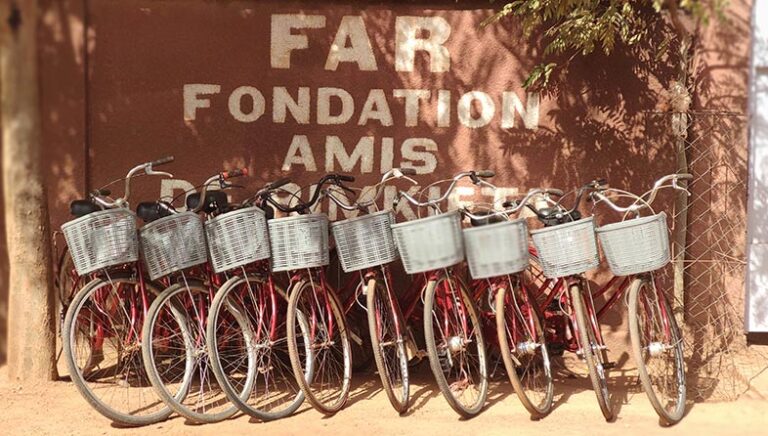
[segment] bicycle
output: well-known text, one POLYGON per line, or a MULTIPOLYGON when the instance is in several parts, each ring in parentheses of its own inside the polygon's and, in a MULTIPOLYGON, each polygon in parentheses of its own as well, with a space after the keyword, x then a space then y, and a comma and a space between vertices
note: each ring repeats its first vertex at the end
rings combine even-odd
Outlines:
MULTIPOLYGON (((295 379, 288 354, 287 325, 288 296, 269 269, 270 248, 267 233, 267 222, 274 214, 264 198, 288 183, 290 179, 281 179, 267 185, 233 211, 220 215, 206 223, 206 231, 214 270, 219 273, 227 271, 232 277, 221 286, 212 301, 207 323, 208 346, 213 372, 228 398, 243 412, 255 418, 266 421, 282 418, 293 414, 304 401, 304 395, 295 379), (231 319, 235 315, 246 319, 245 342, 233 341, 231 319), (242 395, 248 385, 251 389, 248 395, 242 395)), ((311 376, 312 351, 305 344, 300 353, 311 376)), ((307 335, 305 320, 299 322, 303 338, 307 335)))
POLYGON ((679 422, 684 415, 686 395, 684 353, 682 336, 671 308, 653 272, 667 265, 670 259, 667 221, 665 212, 656 214, 651 206, 659 190, 668 187, 689 193, 685 188, 678 185, 678 180, 692 179, 691 174, 671 174, 658 179, 651 190, 640 196, 622 190, 600 186, 590 194, 596 207, 599 203, 605 203, 613 210, 624 215, 621 222, 604 225, 595 229, 610 268, 615 277, 624 277, 621 287, 628 296, 629 316, 629 329, 634 358, 637 365, 640 380, 653 407, 663 422, 669 425, 679 422), (632 202, 623 208, 607 196, 614 193, 620 198, 627 198, 632 202), (641 217, 641 211, 648 209, 652 215, 641 217))
POLYGON ((526 205, 546 227, 530 231, 534 247, 532 259, 541 266, 543 274, 547 279, 537 291, 530 293, 537 302, 546 295, 540 307, 544 314, 545 323, 553 333, 549 340, 551 348, 561 348, 575 353, 584 359, 588 369, 589 377, 602 413, 607 422, 615 418, 609 402, 606 372, 610 366, 594 306, 593 298, 583 274, 599 265, 598 251, 592 217, 582 218, 577 209, 587 191, 594 190, 605 182, 597 180, 576 189, 574 207, 566 210, 561 204, 563 197, 554 203, 547 192, 543 194, 540 201, 533 205, 529 200, 526 205))
MULTIPOLYGON (((206 245, 203 217, 221 216, 227 211, 228 201, 223 189, 231 187, 227 180, 247 174, 247 169, 219 173, 205 180, 200 193, 187 196, 186 203, 188 210, 180 213, 169 203, 161 201, 156 204, 162 216, 141 228, 140 235, 145 263, 150 279, 163 280, 165 287, 149 308, 144 321, 142 357, 150 380, 156 392, 171 409, 193 423, 210 423, 229 418, 239 409, 229 402, 221 387, 215 385, 207 345, 206 324, 212 299, 224 280, 220 275, 215 273, 209 261, 206 245), (209 190, 210 186, 218 182, 220 190, 209 190)), ((233 313, 229 320, 233 341, 243 343, 249 339, 245 336, 247 321, 241 314, 233 313)), ((244 385, 241 396, 250 391, 251 385, 244 385)))
MULTIPOLYGON (((392 279, 389 264, 399 258, 391 229, 395 217, 391 210, 377 211, 376 202, 380 199, 385 184, 400 178, 416 184, 408 175, 415 175, 415 169, 396 169, 386 172, 379 182, 370 188, 371 198, 364 201, 359 199, 350 205, 345 191, 341 191, 347 201, 339 200, 329 188, 324 191, 324 195, 346 211, 369 212, 369 208, 374 208, 372 212, 352 218, 332 223, 331 228, 341 265, 345 273, 358 273, 360 286, 353 291, 345 307, 345 315, 349 312, 360 294, 366 295, 366 306, 368 327, 374 359, 382 384, 390 402, 400 414, 407 410, 409 401, 408 354, 406 350, 406 332, 400 329, 401 315, 395 310, 397 297, 392 290, 392 279)), ((368 193, 361 193, 362 198, 368 193)))
POLYGON ((64 224, 62 230, 76 271, 80 279, 90 277, 89 281, 77 292, 68 308, 62 329, 63 351, 71 379, 82 396, 100 413, 116 423, 127 426, 149 425, 166 419, 172 411, 154 395, 140 357, 142 320, 150 303, 159 292, 159 285, 146 279, 139 257, 139 248, 135 215, 129 210, 130 184, 132 178, 141 174, 173 177, 169 173, 153 170, 158 166, 171 162, 174 158, 169 157, 137 165, 125 175, 123 196, 113 200, 107 190, 97 190, 90 193, 88 200, 75 200, 70 206, 70 210, 77 218, 64 224))
POLYGON ((463 215, 469 218, 472 227, 463 230, 465 250, 470 273, 473 280, 471 287, 475 300, 479 302, 487 298, 489 310, 481 311, 482 317, 494 328, 496 349, 501 356, 508 376, 521 402, 534 419, 540 419, 550 412, 553 402, 553 387, 551 366, 546 338, 536 301, 523 283, 522 274, 529 266, 528 231, 525 218, 511 219, 510 215, 518 213, 534 196, 552 193, 562 195, 562 191, 551 189, 536 189, 528 192, 522 200, 508 203, 509 208, 504 210, 488 210, 483 213, 471 212, 466 206, 462 210, 463 215))
MULTIPOLYGON (((485 404, 488 388, 486 350, 480 317, 472 296, 461 278, 455 271, 455 266, 461 263, 464 258, 460 211, 441 213, 439 204, 446 200, 460 179, 469 178, 476 185, 487 183, 480 179, 494 176, 492 171, 469 171, 459 173, 452 178, 435 182, 423 189, 421 194, 438 183, 451 182, 442 197, 421 202, 404 191, 398 191, 396 202, 403 198, 417 207, 428 207, 436 211, 435 215, 393 225, 392 230, 406 273, 420 276, 421 292, 411 295, 423 297, 423 317, 426 349, 430 366, 440 390, 449 405, 462 417, 469 418, 479 413, 485 404)), ((401 317, 404 326, 412 315, 420 299, 414 297, 401 317)), ((400 313, 398 301, 392 299, 393 313, 400 313)))
POLYGON ((306 202, 298 201, 294 207, 285 206, 274 199, 271 192, 263 198, 271 205, 286 214, 296 213, 300 215, 271 219, 268 223, 273 272, 290 272, 289 297, 287 316, 287 333, 289 357, 295 378, 305 397, 313 407, 325 414, 333 414, 343 407, 349 396, 351 376, 351 357, 350 334, 339 298, 327 280, 324 268, 329 264, 328 217, 322 214, 310 213, 310 208, 317 203, 325 185, 330 183, 346 190, 342 182, 353 182, 355 177, 338 174, 328 174, 320 179, 311 198, 306 202), (310 357, 301 353, 308 348, 310 357))

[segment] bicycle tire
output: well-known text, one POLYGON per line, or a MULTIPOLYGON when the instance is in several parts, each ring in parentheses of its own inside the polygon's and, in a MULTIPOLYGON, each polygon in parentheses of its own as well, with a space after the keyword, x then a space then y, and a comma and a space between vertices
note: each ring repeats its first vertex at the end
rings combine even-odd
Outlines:
POLYGON ((589 375, 600 409, 607 422, 613 420, 614 416, 609 403, 609 393, 607 387, 607 381, 605 371, 602 360, 602 353, 599 349, 599 345, 597 341, 590 321, 588 317, 583 297, 581 285, 575 284, 569 287, 577 324, 581 346, 581 350, 588 368, 589 375))
MULTIPOLYGON (((507 287, 502 287, 497 290, 495 307, 497 335, 501 355, 508 375, 518 397, 533 419, 541 419, 551 411, 553 403, 554 391, 550 360, 544 331, 536 309, 530 306, 531 297, 525 288, 518 285, 526 295, 525 299, 529 307, 525 310, 521 309, 515 297, 510 299, 511 308, 508 304, 506 297, 508 292, 507 287), (534 332, 528 331, 526 344, 532 342, 539 346, 533 350, 534 356, 539 356, 543 370, 545 386, 543 398, 539 401, 535 401, 524 384, 517 370, 523 367, 524 377, 531 365, 523 365, 521 359, 525 357, 526 352, 518 352, 524 356, 516 357, 511 354, 514 346, 517 355, 518 345, 512 341, 510 336, 514 333, 509 326, 509 313, 518 318, 518 323, 528 323, 528 326, 533 325, 534 332)), ((509 280, 511 292, 516 292, 509 280)), ((531 362, 536 366, 535 358, 530 358, 531 362)))
POLYGON ((409 378, 408 358, 405 346, 405 340, 402 334, 405 330, 405 325, 397 302, 385 283, 383 290, 377 280, 373 278, 368 281, 366 290, 367 314, 370 336, 375 363, 381 380, 383 389, 392 405, 398 413, 403 414, 408 410, 410 389, 409 378), (391 349, 396 353, 394 358, 398 363, 397 368, 391 368, 388 362, 387 349, 391 349), (381 321, 387 316, 391 316, 391 322, 387 324, 381 321), (400 323, 399 335, 394 323, 400 323), (398 384, 402 385, 400 389, 395 389, 398 384), (377 301, 377 296, 381 297, 377 301))
MULTIPOLYGON (((276 329, 283 338, 275 341, 267 336, 257 344, 255 339, 261 332, 255 332, 254 324, 264 327, 271 325, 269 319, 250 320, 248 310, 244 308, 245 300, 230 299, 230 295, 236 292, 242 284, 252 282, 262 287, 266 283, 261 277, 254 275, 236 276, 224 283, 215 295, 210 311, 207 327, 208 344, 213 372, 228 398, 243 413, 263 421, 271 421, 292 415, 304 401, 304 395, 294 378, 287 351, 286 325, 277 325, 276 329), (275 365, 285 365, 291 382, 295 384, 295 394, 292 399, 286 398, 287 402, 281 403, 282 407, 277 410, 266 410, 268 404, 253 405, 250 401, 254 395, 262 396, 254 391, 260 384, 253 381, 249 382, 254 389, 244 398, 233 385, 232 378, 224 369, 219 348, 219 337, 216 333, 218 322, 224 310, 229 312, 242 311, 250 329, 246 332, 247 342, 248 362, 254 362, 261 367, 248 372, 248 376, 264 376, 263 386, 269 386, 278 376, 270 376, 275 369, 275 365), (286 348, 284 356, 273 350, 282 342, 286 348), (264 366, 266 361, 266 369, 260 368, 264 366), (256 356, 257 348, 260 355, 256 356)), ((276 287, 277 298, 282 300, 284 306, 288 306, 288 298, 283 290, 276 287)), ((276 307, 271 316, 285 316, 285 312, 276 307)), ((306 331, 306 323, 300 323, 302 330, 306 331)), ((270 403, 274 404, 275 400, 273 391, 270 403)), ((248 285, 249 295, 252 295, 252 287, 248 285)), ((265 397, 271 395, 268 388, 265 397)), ((307 358, 312 359, 306 349, 307 358)), ((257 309, 253 315, 260 315, 257 309)))
POLYGON ((666 299, 656 288, 651 280, 644 278, 635 278, 629 289, 629 319, 630 335, 633 351, 641 382, 650 402, 664 424, 672 425, 680 421, 683 417, 685 412, 686 392, 686 385, 683 343, 680 332, 670 306, 666 299), (677 388, 677 395, 671 409, 662 404, 660 396, 654 388, 654 384, 649 374, 646 358, 653 357, 641 341, 641 332, 639 309, 640 292, 645 286, 649 286, 657 298, 657 302, 663 306, 660 311, 656 312, 659 316, 657 327, 666 323, 670 330, 672 345, 664 345, 665 340, 661 341, 663 347, 671 347, 660 352, 663 353, 669 350, 673 350, 673 357, 677 388))
POLYGON ((213 386, 206 396, 203 384, 210 379, 206 345, 207 339, 200 326, 196 329, 190 328, 201 322, 194 313, 190 313, 173 299, 178 295, 188 294, 192 297, 200 296, 202 305, 207 304, 208 289, 202 282, 187 279, 186 284, 182 283, 172 285, 160 293, 148 310, 143 329, 143 343, 147 345, 142 350, 142 354, 149 378, 156 392, 171 409, 193 423, 215 423, 233 416, 239 409, 230 403, 223 391, 219 394, 213 386), (168 308, 177 324, 169 327, 172 328, 178 327, 184 344, 184 372, 176 394, 171 392, 169 385, 178 379, 164 380, 157 367, 154 348, 154 333, 162 311, 168 308), (199 370, 200 396, 193 392, 192 396, 205 403, 197 403, 192 407, 183 403, 189 397, 196 370, 199 370), (206 404, 212 404, 211 408, 217 408, 217 411, 206 410, 206 404), (209 400, 211 394, 213 399, 209 400))
MULTIPOLYGON (((302 280, 295 283, 290 290, 287 325, 288 348, 292 368, 297 382, 304 393, 306 400, 317 410, 326 415, 331 415, 343 408, 347 401, 349 396, 351 385, 352 361, 350 340, 343 311, 335 293, 330 290, 320 290, 316 293, 313 281, 302 280), (323 295, 323 303, 330 307, 341 348, 342 372, 340 384, 338 393, 333 393, 328 401, 321 397, 321 391, 315 392, 315 376, 320 373, 323 378, 326 369, 317 367, 317 362, 326 362, 327 360, 319 356, 325 344, 336 345, 336 341, 327 341, 315 344, 314 338, 305 336, 300 338, 297 334, 296 325, 304 316, 310 326, 310 330, 328 333, 329 329, 323 318, 318 328, 310 314, 314 313, 311 307, 307 310, 303 309, 303 297, 308 290, 312 291, 312 300, 320 305, 318 294, 323 295), (312 369, 302 367, 302 360, 299 355, 299 343, 304 344, 310 343, 312 351, 312 369)), ((321 379, 319 388, 323 388, 323 383, 321 379)))
MULTIPOLYGON (((117 424, 130 427, 146 426, 160 422, 168 418, 173 411, 157 397, 158 404, 161 408, 146 415, 139 415, 133 414, 129 411, 119 410, 99 398, 88 384, 82 370, 78 365, 75 353, 76 346, 75 344, 77 332, 74 331, 77 326, 76 321, 90 298, 105 284, 112 283, 126 283, 134 286, 138 283, 136 279, 127 274, 115 274, 109 279, 97 278, 84 285, 73 299, 66 314, 63 330, 63 351, 71 380, 79 392, 94 409, 117 424)), ((151 298, 159 292, 152 283, 146 282, 147 297, 151 298)), ((143 364, 136 367, 138 379, 147 377, 143 364)), ((92 350, 86 365, 91 364, 92 350)), ((130 380, 130 376, 122 377, 121 379, 130 380)), ((152 395, 154 396, 154 391, 150 389, 152 395)), ((145 384, 150 384, 148 379, 145 384)), ((138 410, 145 409, 141 406, 138 410)))
MULTIPOLYGON (((475 416, 484 408, 487 397, 488 387, 488 376, 485 345, 479 313, 464 284, 456 277, 449 273, 441 273, 438 279, 428 282, 425 290, 424 309, 424 329, 426 346, 429 359, 430 367, 441 392, 453 410, 463 417, 468 418, 475 416), (438 348, 445 351, 445 358, 450 366, 447 371, 452 371, 454 361, 451 357, 450 345, 457 342, 452 339, 460 336, 454 335, 447 341, 443 341, 438 345, 432 320, 437 316, 434 311, 438 286, 449 279, 456 282, 461 301, 456 299, 455 290, 451 290, 455 302, 459 301, 466 311, 454 311, 453 315, 468 315, 474 327, 465 336, 472 336, 476 342, 479 383, 476 399, 471 405, 463 405, 455 395, 451 387, 454 383, 449 383, 446 377, 438 348)), ((454 347, 464 347, 466 339, 459 338, 460 343, 454 347)), ((471 380, 468 385, 476 385, 475 380, 471 380)), ((461 351, 463 358, 465 353, 461 351)), ((464 330, 460 326, 459 330, 464 330)))

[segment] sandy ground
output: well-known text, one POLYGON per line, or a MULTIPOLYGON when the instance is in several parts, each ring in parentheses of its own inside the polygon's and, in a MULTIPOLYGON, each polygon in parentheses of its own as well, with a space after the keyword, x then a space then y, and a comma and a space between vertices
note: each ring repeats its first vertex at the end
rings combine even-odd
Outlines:
POLYGON ((89 407, 72 384, 65 381, 54 382, 23 388, 7 381, 4 369, 0 370, 0 402, 4 407, 0 420, 0 434, 47 435, 161 434, 170 435, 213 434, 219 435, 252 432, 277 435, 365 435, 438 434, 442 435, 501 434, 565 434, 616 435, 678 434, 723 435, 763 434, 768 426, 768 403, 759 392, 747 393, 740 401, 729 403, 692 403, 682 423, 670 428, 661 427, 645 395, 636 384, 636 378, 626 371, 611 373, 613 401, 619 419, 607 424, 600 413, 587 379, 582 375, 559 371, 556 386, 556 405, 551 415, 541 421, 532 421, 518 401, 509 384, 498 377, 492 382, 487 408, 478 416, 470 420, 461 420, 449 407, 431 381, 427 365, 422 365, 415 371, 412 389, 413 406, 408 414, 401 417, 392 410, 376 376, 371 374, 355 374, 354 390, 346 408, 333 417, 324 417, 305 404, 294 416, 280 421, 261 423, 241 415, 221 423, 203 426, 190 425, 182 418, 174 417, 163 423, 139 429, 122 429, 116 427, 89 407))

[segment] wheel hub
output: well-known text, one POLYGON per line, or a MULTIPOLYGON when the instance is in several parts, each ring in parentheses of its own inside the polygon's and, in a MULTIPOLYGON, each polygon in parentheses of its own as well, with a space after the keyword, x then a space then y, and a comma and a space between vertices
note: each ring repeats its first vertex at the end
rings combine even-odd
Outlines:
POLYGON ((525 341, 527 342, 522 342, 517 345, 517 349, 518 353, 523 354, 533 355, 540 346, 540 344, 535 342, 529 341, 525 341))
POLYGON ((649 353, 651 357, 657 357, 664 353, 668 348, 667 346, 660 342, 651 342, 648 346, 647 348, 649 353))
POLYGON ((447 344, 448 349, 453 353, 457 353, 465 349, 465 341, 461 337, 457 336, 453 336, 448 339, 447 344))

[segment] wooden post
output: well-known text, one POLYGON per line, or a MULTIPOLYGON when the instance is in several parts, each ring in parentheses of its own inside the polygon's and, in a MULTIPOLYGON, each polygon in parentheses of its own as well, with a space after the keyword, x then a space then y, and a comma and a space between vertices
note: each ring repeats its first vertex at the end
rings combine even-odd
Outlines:
POLYGON ((4 205, 9 263, 8 372, 10 381, 27 383, 49 380, 56 376, 55 361, 55 322, 52 286, 50 239, 47 198, 41 161, 41 126, 39 101, 36 39, 38 16, 37 0, 11 0, 2 2, 0 13, 0 108, 3 138, 2 161, 4 189, 4 205))

